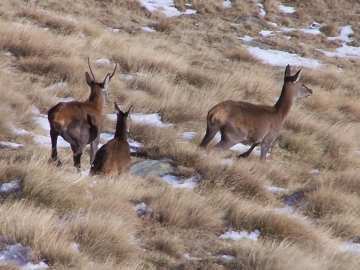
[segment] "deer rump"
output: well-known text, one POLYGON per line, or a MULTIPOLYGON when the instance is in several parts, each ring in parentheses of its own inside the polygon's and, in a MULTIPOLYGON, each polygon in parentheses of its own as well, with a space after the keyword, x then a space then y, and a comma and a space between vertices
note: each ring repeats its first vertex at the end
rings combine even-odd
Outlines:
POLYGON ((75 146, 79 146, 89 144, 97 138, 99 134, 99 129, 96 124, 96 116, 92 115, 91 111, 94 110, 90 103, 88 106, 84 106, 84 103, 81 104, 76 101, 65 103, 61 102, 49 110, 48 116, 49 122, 51 125, 50 129, 55 131, 66 141, 70 143, 71 147, 75 146))
MULTIPOLYGON (((207 134, 208 133, 215 135, 219 130, 224 138, 225 139, 239 143, 250 144, 259 142, 275 127, 281 127, 282 123, 280 119, 276 115, 276 111, 272 106, 255 104, 239 101, 228 100, 216 105, 208 112, 207 134)), ((277 131, 280 129, 276 129, 273 131, 277 131)))
POLYGON ((120 144, 118 143, 117 139, 114 138, 101 147, 97 152, 93 163, 90 170, 90 174, 100 174, 98 173, 113 175, 117 175, 122 172, 128 171, 130 169, 131 159, 130 151, 130 147, 128 143, 124 143, 120 144), (122 153, 121 157, 119 159, 119 153, 122 153))

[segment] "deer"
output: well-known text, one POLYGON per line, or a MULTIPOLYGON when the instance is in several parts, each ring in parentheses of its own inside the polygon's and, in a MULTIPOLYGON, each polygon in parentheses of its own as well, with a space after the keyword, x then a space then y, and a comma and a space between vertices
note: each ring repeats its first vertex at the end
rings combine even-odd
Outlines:
POLYGON ((261 145, 260 159, 263 163, 272 145, 280 133, 281 128, 293 105, 296 99, 311 96, 314 91, 305 85, 299 82, 302 72, 301 68, 295 75, 291 76, 290 65, 287 65, 285 69, 284 82, 280 96, 276 103, 272 106, 261 104, 254 104, 241 101, 227 100, 216 105, 209 110, 207 117, 207 127, 205 136, 199 146, 201 148, 205 148, 213 138, 217 132, 221 132, 221 140, 214 147, 220 150, 226 150, 238 143, 251 144, 251 147, 245 152, 239 155, 238 158, 247 158, 256 146, 261 145))
POLYGON ((108 105, 108 86, 110 81, 114 75, 117 67, 117 62, 111 76, 109 72, 101 83, 96 80, 90 65, 90 61, 88 57, 88 64, 91 75, 87 72, 85 72, 86 81, 91 90, 89 98, 85 101, 80 101, 60 102, 48 110, 48 119, 50 126, 50 135, 52 147, 51 152, 51 157, 50 161, 58 165, 56 166, 61 166, 61 162, 58 158, 57 145, 57 139, 59 135, 70 144, 73 154, 74 167, 80 170, 81 166, 81 156, 87 144, 90 144, 90 163, 91 165, 98 149, 99 139, 103 124, 102 113, 103 115, 103 108, 108 105))
POLYGON ((109 175, 117 175, 123 172, 127 172, 130 170, 131 162, 130 146, 127 140, 131 122, 131 117, 130 115, 133 111, 134 107, 133 105, 124 113, 114 101, 114 106, 117 116, 116 131, 113 139, 109 141, 100 148, 97 152, 94 160, 91 166, 90 171, 90 175, 102 174, 109 175))

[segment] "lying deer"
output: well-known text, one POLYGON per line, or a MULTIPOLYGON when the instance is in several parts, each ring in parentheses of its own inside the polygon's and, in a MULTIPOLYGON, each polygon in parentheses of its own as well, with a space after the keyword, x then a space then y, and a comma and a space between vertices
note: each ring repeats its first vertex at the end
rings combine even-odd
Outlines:
POLYGON ((207 128, 205 136, 199 146, 205 148, 219 130, 221 134, 221 140, 215 147, 222 150, 228 149, 238 143, 248 144, 252 144, 249 150, 237 157, 247 157, 257 145, 261 144, 261 149, 260 160, 264 161, 269 150, 275 140, 278 136, 281 128, 293 104, 297 98, 301 98, 311 96, 313 91, 299 82, 302 71, 302 68, 293 76, 290 75, 290 64, 285 69, 284 83, 280 97, 274 106, 252 104, 247 102, 228 100, 216 105, 208 112, 207 121, 207 128))
POLYGON ((132 105, 127 112, 123 112, 116 103, 114 103, 115 109, 117 116, 116 131, 113 139, 109 141, 99 149, 91 166, 90 173, 92 175, 101 173, 111 175, 117 175, 122 172, 126 172, 129 171, 131 163, 130 148, 129 144, 127 141, 128 136, 127 135, 130 127, 131 121, 130 115, 132 112, 134 107, 132 105))
POLYGON ((66 141, 70 143, 73 155, 74 166, 80 170, 81 164, 81 156, 87 144, 90 144, 90 164, 92 163, 98 148, 99 139, 103 124, 102 115, 103 107, 108 106, 108 92, 107 87, 117 68, 117 63, 112 74, 108 73, 103 81, 104 82, 97 82, 91 68, 89 58, 88 60, 88 64, 92 77, 90 76, 88 72, 85 72, 86 81, 92 90, 87 101, 79 102, 81 101, 61 102, 50 109, 48 113, 48 118, 50 125, 50 134, 52 146, 51 157, 52 161, 57 162, 58 167, 62 163, 58 160, 57 145, 57 139, 59 135, 66 141))

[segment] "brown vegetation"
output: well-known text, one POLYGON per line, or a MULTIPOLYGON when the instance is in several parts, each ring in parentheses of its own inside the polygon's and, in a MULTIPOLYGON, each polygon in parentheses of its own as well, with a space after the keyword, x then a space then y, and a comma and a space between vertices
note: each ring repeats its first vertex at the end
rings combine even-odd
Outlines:
MULTIPOLYGON (((14 0, 0 2, 0 141, 22 144, 16 148, 0 144, 0 184, 20 180, 21 192, 19 196, 0 197, 0 236, 5 236, 8 243, 19 243, 32 249, 36 262, 46 258, 53 269, 137 269, 358 269, 360 255, 344 248, 346 243, 359 241, 360 232, 359 135, 360 90, 357 78, 360 62, 357 58, 329 58, 315 49, 334 50, 342 44, 338 41, 328 41, 326 36, 336 36, 341 26, 352 25, 356 45, 359 35, 359 6, 355 0, 323 1, 284 0, 281 4, 293 6, 298 12, 284 16, 277 8, 279 0, 260 1, 268 13, 261 17, 256 1, 232 1, 232 9, 225 8, 220 0, 175 0, 175 6, 182 11, 190 8, 198 10, 196 15, 167 18, 159 11, 151 13, 134 0, 81 1, 57 0, 40 1, 14 0), (51 149, 49 133, 35 121, 40 112, 45 120, 48 110, 58 103, 57 98, 72 97, 76 100, 87 100, 89 89, 84 78, 88 56, 93 60, 105 58, 121 67, 109 84, 109 100, 129 108, 132 103, 138 113, 160 113, 162 121, 173 123, 171 127, 159 128, 133 122, 129 137, 141 143, 151 159, 166 159, 175 169, 175 174, 185 177, 201 174, 202 178, 196 189, 176 189, 157 177, 141 177, 128 174, 111 177, 82 175, 73 169, 73 158, 70 149, 58 148, 64 166, 58 168, 47 163, 51 149), (229 151, 207 153, 197 148, 204 135, 206 114, 214 105, 229 99, 258 104, 275 104, 282 85, 284 67, 269 66, 250 55, 238 38, 246 35, 259 38, 247 45, 284 50, 321 61, 323 68, 313 69, 303 67, 301 81, 314 90, 312 98, 298 101, 289 114, 264 164, 254 155, 245 160, 236 159, 237 152, 229 151), (290 41, 278 33, 270 37, 259 37, 259 30, 275 30, 268 20, 282 27, 307 28, 314 20, 325 25, 318 36, 308 35, 298 31, 289 33, 290 41), (261 232, 258 240, 227 240, 218 237, 230 229, 261 232), (148 206, 146 214, 140 217, 134 208, 143 201, 148 206), (299 195, 291 205, 296 213, 287 213, 285 202, 299 195), (182 133, 195 131, 194 140, 184 139, 182 133), (47 87, 63 82, 67 85, 52 90, 47 87), (45 136, 42 144, 35 142, 35 135, 45 136), (155 29, 153 34, 141 29, 145 26, 155 29)), ((114 66, 94 62, 94 74, 110 74, 114 66)), ((103 131, 113 132, 115 124, 103 115, 103 131)), ((103 109, 103 114, 114 113, 110 106, 103 109)), ((85 148, 83 155, 89 159, 90 151, 85 148)), ((137 157, 132 159, 132 164, 143 160, 137 157)))

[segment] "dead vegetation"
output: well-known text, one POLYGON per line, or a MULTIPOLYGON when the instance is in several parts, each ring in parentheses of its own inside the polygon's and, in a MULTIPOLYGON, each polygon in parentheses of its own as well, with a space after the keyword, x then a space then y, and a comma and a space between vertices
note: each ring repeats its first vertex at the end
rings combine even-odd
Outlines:
MULTIPOLYGON (((232 1, 232 9, 226 9, 219 0, 196 1, 175 0, 175 6, 182 12, 190 8, 197 10, 197 15, 168 18, 159 12, 150 13, 135 0, 86 1, 34 1, 16 0, 0 2, 0 141, 22 144, 18 149, 0 145, 0 184, 19 180, 22 186, 20 195, 1 200, 0 237, 5 236, 9 244, 20 243, 34 250, 35 262, 46 259, 51 269, 146 269, 320 269, 358 269, 360 256, 345 248, 346 243, 359 241, 360 234, 359 137, 360 90, 357 80, 360 61, 354 58, 328 58, 315 49, 332 50, 342 45, 339 41, 327 41, 327 36, 336 36, 343 25, 353 25, 355 44, 359 43, 358 6, 355 1, 281 1, 297 10, 295 14, 283 15, 278 11, 278 0, 260 1, 267 12, 266 16, 259 16, 259 8, 254 1, 232 1), (109 100, 127 106, 134 104, 136 113, 159 113, 163 122, 172 123, 172 127, 160 128, 133 123, 128 137, 141 143, 150 159, 165 159, 173 165, 177 174, 186 177, 202 175, 199 186, 191 190, 175 189, 157 177, 142 177, 126 174, 113 178, 84 176, 73 170, 71 150, 58 148, 64 165, 61 169, 48 164, 51 150, 44 145, 50 136, 34 120, 38 113, 45 114, 58 98, 72 97, 83 102, 90 94, 83 75, 87 69, 86 57, 94 62, 94 72, 103 76, 111 71, 113 62, 119 62, 121 70, 116 72, 109 86, 109 100), (281 90, 284 68, 265 65, 246 50, 239 38, 246 35, 258 38, 255 45, 268 49, 283 50, 320 60, 324 67, 316 69, 304 68, 301 80, 314 90, 313 96, 294 105, 264 165, 254 155, 239 161, 233 151, 220 152, 199 150, 198 145, 205 132, 207 111, 214 105, 228 99, 273 105, 281 90), (259 31, 274 29, 267 20, 281 27, 305 28, 315 21, 324 25, 319 36, 308 35, 298 31, 290 33, 291 40, 279 33, 270 37, 259 37, 259 31), (257 241, 219 239, 229 229, 251 232, 258 229, 261 235, 257 241), (290 214, 284 210, 286 199, 296 194, 300 196, 294 205, 298 212, 290 214), (138 203, 145 203, 148 208, 144 216, 139 216, 135 209, 138 203), (32 133, 44 135, 43 145, 37 144, 32 133), (194 140, 183 139, 183 132, 195 132, 194 140), (67 85, 54 91, 46 88, 60 82, 67 85), (109 59, 110 65, 95 62, 101 58, 109 59), (143 30, 146 25, 157 31, 150 33, 143 30), (20 135, 20 128, 30 132, 20 135)), ((114 123, 104 118, 104 131, 114 131, 114 123)), ((104 109, 106 115, 114 112, 110 106, 104 109)), ((132 158, 133 165, 144 158, 132 158)), ((90 155, 86 149, 84 160, 90 155)))

